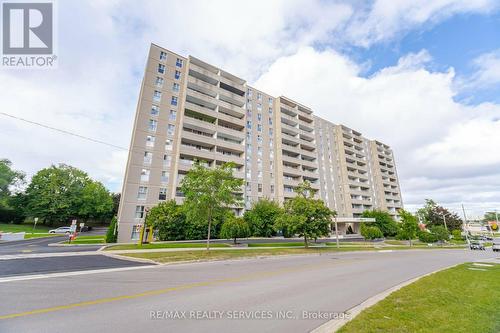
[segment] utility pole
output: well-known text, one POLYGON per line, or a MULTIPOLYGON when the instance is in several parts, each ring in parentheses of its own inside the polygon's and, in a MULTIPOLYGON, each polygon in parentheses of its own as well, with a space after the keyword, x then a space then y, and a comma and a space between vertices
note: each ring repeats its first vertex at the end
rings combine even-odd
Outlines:
POLYGON ((339 247, 339 236, 338 231, 337 218, 338 217, 334 216, 335 229, 336 235, 336 245, 338 249, 339 247))
POLYGON ((464 217, 464 221, 463 230, 465 231, 466 235, 466 240, 468 244, 470 244, 468 236, 468 228, 466 231, 465 227, 467 224, 467 218, 464 206, 462 203, 462 209, 464 217))
POLYGON ((446 214, 441 215, 443 216, 444 225, 446 230, 448 231, 447 225, 446 222, 446 214))

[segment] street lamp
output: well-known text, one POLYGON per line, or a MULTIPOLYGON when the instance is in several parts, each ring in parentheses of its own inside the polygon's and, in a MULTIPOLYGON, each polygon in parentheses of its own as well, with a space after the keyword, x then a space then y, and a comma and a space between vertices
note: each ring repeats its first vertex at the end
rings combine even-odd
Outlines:
POLYGON ((446 223, 446 215, 450 215, 449 211, 448 213, 439 214, 443 217, 443 219, 445 228, 448 232, 447 224, 446 223))

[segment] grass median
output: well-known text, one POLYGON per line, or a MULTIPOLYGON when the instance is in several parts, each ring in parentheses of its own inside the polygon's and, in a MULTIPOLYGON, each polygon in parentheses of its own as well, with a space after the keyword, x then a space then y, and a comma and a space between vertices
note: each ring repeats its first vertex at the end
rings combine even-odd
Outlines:
MULTIPOLYGON (((205 248, 207 243, 152 243, 150 244, 144 244, 140 246, 136 244, 124 244, 108 246, 105 250, 129 250, 152 249, 156 249, 179 248, 205 248)), ((211 243, 209 247, 213 248, 230 247, 230 245, 223 243, 211 243)))
POLYGON ((367 332, 396 332, 400 333, 421 332, 477 332, 486 333, 500 332, 500 317, 499 313, 500 305, 500 264, 480 264, 466 263, 425 277, 393 293, 375 305, 363 311, 354 319, 338 331, 342 333, 367 332))

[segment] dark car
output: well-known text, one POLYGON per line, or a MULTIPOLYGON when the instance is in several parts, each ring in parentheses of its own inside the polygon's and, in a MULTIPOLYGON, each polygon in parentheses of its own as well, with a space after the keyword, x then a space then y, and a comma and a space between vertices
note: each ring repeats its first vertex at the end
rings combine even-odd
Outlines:
POLYGON ((83 226, 80 230, 80 232, 88 232, 92 230, 92 227, 90 226, 83 226))
POLYGON ((471 250, 485 250, 484 244, 480 241, 476 240, 472 240, 469 245, 471 250))

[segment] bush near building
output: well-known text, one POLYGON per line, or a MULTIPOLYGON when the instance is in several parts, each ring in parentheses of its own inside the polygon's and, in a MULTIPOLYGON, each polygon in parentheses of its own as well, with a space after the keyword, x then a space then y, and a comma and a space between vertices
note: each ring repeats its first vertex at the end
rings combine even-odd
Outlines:
POLYGON ((220 236, 221 238, 232 239, 234 240, 234 244, 236 244, 237 238, 244 238, 250 236, 250 229, 247 222, 243 218, 239 217, 233 217, 226 220, 222 225, 220 236))
POLYGON ((362 223, 360 228, 360 232, 362 236, 366 239, 371 240, 383 238, 383 234, 379 228, 375 226, 368 226, 364 223, 362 223))

